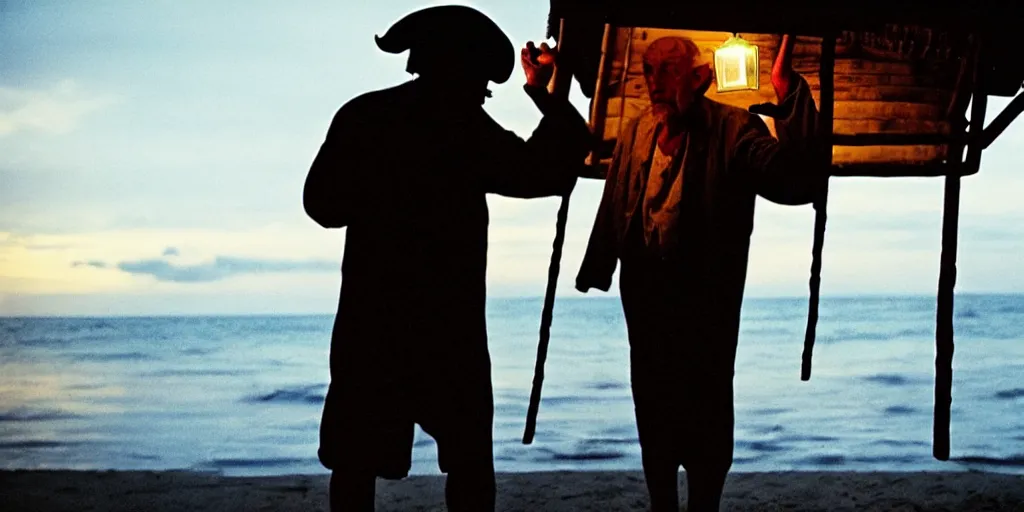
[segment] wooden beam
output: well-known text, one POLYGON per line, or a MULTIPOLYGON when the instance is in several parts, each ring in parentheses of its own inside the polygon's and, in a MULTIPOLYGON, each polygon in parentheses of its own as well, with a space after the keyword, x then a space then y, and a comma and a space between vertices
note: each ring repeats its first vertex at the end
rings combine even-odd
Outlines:
MULTIPOLYGON (((925 164, 865 164, 833 165, 829 172, 829 178, 936 178, 958 173, 962 176, 967 176, 963 172, 964 166, 937 162, 925 164)), ((602 158, 599 163, 588 168, 587 174, 580 177, 590 179, 604 179, 610 162, 610 158, 602 158)))
POLYGON ((833 165, 846 166, 874 164, 881 164, 894 165, 899 164, 922 165, 938 162, 944 162, 948 156, 948 145, 911 145, 889 146, 843 146, 835 145, 833 149, 833 165))
POLYGON ((922 145, 933 145, 937 146, 966 141, 966 135, 957 136, 934 133, 901 134, 897 133, 859 133, 851 135, 839 134, 833 135, 833 145, 838 146, 899 146, 922 145))
POLYGON ((839 178, 852 177, 899 178, 915 177, 919 178, 932 177, 942 177, 962 170, 960 166, 937 162, 926 164, 854 164, 839 166, 835 166, 831 169, 830 176, 839 178))
MULTIPOLYGON (((590 122, 591 132, 596 141, 604 140, 604 135, 606 127, 607 112, 610 105, 606 97, 607 91, 605 84, 605 79, 610 71, 614 58, 614 46, 616 27, 606 23, 602 40, 601 54, 593 97, 591 101, 590 122)), ((589 169, 600 163, 599 147, 595 147, 587 157, 586 165, 589 169)))
POLYGON ((1017 94, 1013 99, 982 132, 979 144, 982 149, 987 149, 1018 116, 1024 112, 1024 94, 1017 94))
POLYGON ((843 4, 823 3, 791 5, 760 2, 741 2, 728 5, 728 15, 722 16, 723 5, 712 2, 692 2, 682 3, 677 0, 614 0, 599 2, 565 2, 575 4, 561 10, 563 16, 582 19, 595 17, 595 9, 604 20, 620 25, 732 32, 783 33, 807 35, 821 35, 846 30, 872 30, 886 23, 930 26, 936 28, 973 30, 990 29, 994 23, 1001 23, 1010 28, 1018 17, 1013 3, 995 6, 988 2, 965 3, 957 2, 945 7, 941 4, 918 2, 899 2, 872 0, 843 4))
POLYGON ((971 117, 969 123, 969 133, 964 174, 973 174, 979 171, 983 148, 982 139, 984 129, 988 95, 984 88, 986 82, 984 70, 989 57, 985 54, 986 50, 982 49, 978 56, 977 66, 979 70, 975 82, 971 105, 971 117))
MULTIPOLYGON (((619 83, 619 95, 624 105, 626 101, 626 90, 625 83, 629 76, 629 70, 632 58, 632 49, 634 29, 629 27, 626 39, 626 45, 624 51, 624 60, 622 68, 622 74, 619 83)), ((617 129, 615 130, 616 134, 621 135, 622 131, 626 124, 625 118, 620 115, 617 129)))
MULTIPOLYGON (((549 93, 557 97, 567 98, 571 89, 572 77, 572 70, 560 65, 556 67, 548 86, 549 93)), ((556 46, 559 52, 569 53, 565 49, 565 38, 564 34, 565 20, 560 21, 559 36, 556 46)))

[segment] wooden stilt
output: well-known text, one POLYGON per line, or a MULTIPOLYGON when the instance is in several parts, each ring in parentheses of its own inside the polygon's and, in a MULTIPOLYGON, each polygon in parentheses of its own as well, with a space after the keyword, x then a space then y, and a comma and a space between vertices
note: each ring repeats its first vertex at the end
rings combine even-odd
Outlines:
POLYGON ((941 461, 949 460, 950 440, 949 436, 952 382, 952 362, 954 349, 953 328, 954 291, 956 276, 956 260, 960 177, 957 173, 945 177, 945 186, 943 212, 941 261, 937 303, 934 407, 933 430, 933 456, 941 461))
POLYGON ((950 172, 945 179, 941 249, 936 318, 936 339, 933 435, 933 455, 937 460, 947 461, 950 455, 950 429, 952 394, 952 364, 954 352, 954 293, 957 269, 956 264, 961 167, 976 168, 980 165, 981 142, 980 138, 984 125, 987 97, 984 81, 984 58, 980 41, 975 41, 973 92, 971 104, 970 132, 972 144, 968 151, 967 161, 963 160, 963 144, 952 146, 950 166, 957 172, 950 172))
POLYGON ((816 333, 820 295, 822 256, 827 217, 828 179, 827 171, 831 169, 832 157, 832 142, 834 103, 834 69, 837 34, 832 33, 822 37, 821 62, 819 70, 820 91, 819 96, 819 135, 823 144, 822 165, 824 175, 818 197, 814 202, 815 218, 811 273, 809 284, 810 292, 808 315, 801 366, 801 381, 810 380, 812 356, 816 333))

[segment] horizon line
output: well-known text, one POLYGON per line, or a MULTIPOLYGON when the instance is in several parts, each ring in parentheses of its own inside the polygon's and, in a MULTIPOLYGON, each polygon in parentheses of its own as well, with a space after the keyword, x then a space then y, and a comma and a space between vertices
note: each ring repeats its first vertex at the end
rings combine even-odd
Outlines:
MULTIPOLYGON (((228 317, 245 318, 334 316, 338 311, 332 310, 321 312, 293 312, 271 313, 264 312, 204 313, 109 314, 105 315, 68 313, 68 314, 9 314, 0 313, 0 319, 74 318, 79 319, 105 319, 109 318, 130 319, 171 318, 223 318, 228 317)), ((863 294, 841 294, 821 296, 821 301, 838 300, 878 299, 938 299, 932 294, 897 294, 865 293, 863 294)), ((1023 297, 1024 292, 959 292, 954 297, 985 296, 990 297, 1023 297)), ((808 296, 758 296, 744 297, 744 302, 751 300, 758 301, 778 301, 809 300, 808 296)), ((556 296, 556 300, 618 300, 620 295, 607 294, 599 296, 556 296)), ((487 301, 496 300, 508 301, 517 300, 544 301, 543 295, 520 296, 510 296, 489 297, 487 301)))

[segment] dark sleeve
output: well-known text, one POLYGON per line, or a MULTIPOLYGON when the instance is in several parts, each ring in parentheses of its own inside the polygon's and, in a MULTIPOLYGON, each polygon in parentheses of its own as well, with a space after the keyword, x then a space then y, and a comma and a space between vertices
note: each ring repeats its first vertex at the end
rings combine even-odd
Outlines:
MULTIPOLYGON (((611 162, 608 169, 602 196, 582 263, 576 278, 575 287, 578 291, 585 293, 592 288, 609 291, 618 260, 614 216, 622 213, 615 211, 616 197, 620 192, 617 187, 623 180, 622 175, 629 170, 624 164, 623 160, 632 150, 632 142, 629 137, 620 136, 614 148, 611 162)), ((637 124, 634 118, 623 134, 634 134, 637 124)))
POLYGON ((779 105, 764 104, 752 107, 750 111, 767 115, 774 118, 778 141, 773 137, 764 122, 756 115, 747 116, 733 137, 731 166, 735 171, 745 173, 757 194, 775 203, 787 205, 799 205, 811 203, 826 171, 821 162, 818 130, 818 113, 809 85, 799 74, 794 73, 792 82, 794 89, 779 105))
POLYGON ((511 197, 526 198, 561 195, 569 192, 575 180, 584 170, 585 159, 591 147, 592 138, 587 124, 568 100, 551 97, 545 89, 526 86, 526 90, 543 114, 543 118, 529 139, 524 140, 514 133, 503 128, 488 117, 488 126, 481 130, 479 145, 481 158, 485 174, 485 191, 511 197))
POLYGON ((359 197, 353 191, 362 190, 356 182, 359 178, 359 159, 360 133, 352 114, 354 108, 351 103, 341 107, 334 117, 323 142, 311 166, 305 182, 303 194, 303 203, 306 214, 324 228, 339 228, 348 226, 353 219, 354 213, 360 211, 355 202, 359 197))

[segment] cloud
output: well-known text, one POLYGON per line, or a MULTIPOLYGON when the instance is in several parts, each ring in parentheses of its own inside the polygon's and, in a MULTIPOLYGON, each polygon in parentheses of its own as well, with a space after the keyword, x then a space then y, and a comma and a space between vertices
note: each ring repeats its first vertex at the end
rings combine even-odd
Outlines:
POLYGON ((31 244, 25 246, 26 249, 32 251, 55 251, 64 250, 74 247, 70 244, 31 244))
POLYGON ((20 247, 24 245, 26 241, 26 236, 8 231, 0 231, 0 248, 9 247, 20 247))
POLYGON ((81 91, 73 81, 65 80, 48 90, 37 90, 0 87, 0 137, 21 131, 34 131, 53 134, 64 134, 73 131, 85 116, 114 103, 114 98, 110 96, 95 96, 81 91))
POLYGON ((0 303, 3 295, 78 294, 172 294, 188 292, 258 294, 268 290, 284 293, 289 289, 316 290, 320 293, 335 293, 341 277, 339 269, 345 233, 334 233, 303 224, 295 225, 282 223, 233 231, 217 230, 146 230, 100 231, 77 234, 14 232, 0 231, 0 303), (295 261, 309 266, 308 260, 335 262, 320 265, 325 271, 261 273, 255 272, 209 282, 195 284, 156 279, 152 275, 120 271, 118 262, 136 263, 152 259, 163 260, 176 266, 212 264, 216 256, 229 256, 235 259, 249 258, 277 263, 295 261), (68 245, 66 249, 30 250, 29 246, 51 246, 68 245), (167 257, 161 256, 169 246, 177 248, 182 255, 167 257), (88 262, 106 262, 104 268, 88 262))
POLYGON ((108 268, 108 264, 102 261, 96 260, 90 260, 88 261, 76 261, 71 264, 72 267, 78 267, 85 266, 102 269, 108 268))
POLYGON ((163 251, 162 255, 166 257, 167 256, 176 256, 180 255, 180 252, 177 248, 173 247, 168 247, 163 251))
POLYGON ((125 261, 118 264, 117 268, 126 273, 151 276, 161 281, 184 283, 197 283, 217 281, 238 275, 249 274, 262 274, 296 272, 339 272, 338 262, 319 260, 278 260, 242 258, 218 256, 210 263, 191 265, 175 265, 163 259, 147 259, 135 261, 125 261))

